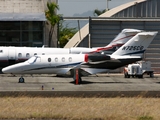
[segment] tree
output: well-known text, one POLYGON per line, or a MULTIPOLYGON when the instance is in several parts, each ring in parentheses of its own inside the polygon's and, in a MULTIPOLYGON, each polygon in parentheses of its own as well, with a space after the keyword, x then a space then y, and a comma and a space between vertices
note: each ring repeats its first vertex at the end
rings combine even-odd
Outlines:
POLYGON ((94 12, 94 16, 98 15, 96 16, 98 16, 106 12, 107 10, 106 9, 102 10, 95 9, 94 12))
POLYGON ((55 3, 53 2, 51 3, 47 2, 47 6, 48 10, 45 11, 45 15, 50 24, 49 36, 48 45, 50 48, 51 44, 52 36, 53 34, 55 25, 60 21, 60 15, 58 15, 56 14, 56 10, 59 10, 59 6, 55 3))
POLYGON ((69 29, 68 24, 64 27, 63 22, 62 20, 59 25, 59 44, 62 49, 66 44, 74 35, 77 31, 77 29, 75 28, 70 28, 69 29))

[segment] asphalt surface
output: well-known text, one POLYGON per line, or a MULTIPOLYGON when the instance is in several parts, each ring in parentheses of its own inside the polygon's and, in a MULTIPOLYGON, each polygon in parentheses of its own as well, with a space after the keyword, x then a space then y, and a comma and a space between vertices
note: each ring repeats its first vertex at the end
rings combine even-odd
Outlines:
POLYGON ((56 75, 46 75, 48 74, 42 75, 34 75, 32 76, 28 75, 24 75, 25 83, 18 83, 18 80, 20 76, 15 76, 8 74, 0 74, 0 97, 7 96, 14 96, 14 97, 22 95, 33 96, 54 97, 56 96, 61 97, 114 97, 133 97, 137 96, 148 97, 160 97, 160 76, 159 74, 155 74, 153 78, 150 78, 149 75, 144 75, 144 77, 142 78, 124 78, 123 74, 102 74, 94 75, 86 77, 82 77, 82 83, 78 85, 75 85, 72 78, 68 77, 56 77, 56 75))

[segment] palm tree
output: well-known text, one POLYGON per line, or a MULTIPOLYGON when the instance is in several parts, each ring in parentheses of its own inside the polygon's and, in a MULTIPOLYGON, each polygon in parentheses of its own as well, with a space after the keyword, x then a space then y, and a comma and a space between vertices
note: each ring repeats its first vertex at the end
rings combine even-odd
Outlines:
POLYGON ((106 12, 107 10, 106 9, 102 10, 95 9, 94 12, 94 16, 98 15, 96 16, 98 16, 106 12))
POLYGON ((77 31, 77 29, 75 28, 69 28, 67 23, 66 27, 65 25, 64 27, 63 22, 62 20, 59 24, 59 38, 60 36, 59 41, 59 45, 62 49, 66 44, 74 35, 77 31))
POLYGON ((51 3, 47 2, 47 6, 48 10, 45 11, 45 15, 50 24, 51 28, 50 26, 49 35, 48 45, 50 48, 51 44, 52 37, 54 30, 54 28, 57 23, 59 23, 60 19, 60 15, 58 15, 56 14, 56 10, 59 10, 59 6, 55 3, 53 2, 51 3))

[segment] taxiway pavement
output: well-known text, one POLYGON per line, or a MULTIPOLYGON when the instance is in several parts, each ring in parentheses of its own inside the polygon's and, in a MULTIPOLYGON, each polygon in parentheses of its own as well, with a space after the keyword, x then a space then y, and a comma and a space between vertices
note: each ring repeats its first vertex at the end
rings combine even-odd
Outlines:
POLYGON ((13 76, 9 74, 0 74, 0 97, 3 96, 16 96, 22 94, 34 96, 44 96, 48 97, 53 96, 76 96, 80 97, 95 96, 113 97, 118 96, 143 96, 160 97, 160 76, 159 74, 155 74, 153 78, 150 78, 147 74, 146 76, 145 74, 143 78, 124 78, 123 74, 102 74, 94 75, 86 77, 82 77, 82 84, 78 85, 75 85, 72 78, 68 77, 56 77, 56 75, 46 75, 48 74, 42 75, 37 75, 29 76, 31 75, 24 76, 25 80, 25 83, 18 83, 19 76, 13 76))

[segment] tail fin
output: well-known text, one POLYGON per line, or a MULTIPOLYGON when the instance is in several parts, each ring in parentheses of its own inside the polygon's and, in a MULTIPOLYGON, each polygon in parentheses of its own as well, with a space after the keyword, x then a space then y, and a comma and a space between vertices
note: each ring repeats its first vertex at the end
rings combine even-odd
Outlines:
POLYGON ((148 47, 157 34, 159 32, 155 31, 157 32, 143 32, 139 33, 132 38, 126 43, 122 46, 116 51, 111 55, 116 55, 121 56, 126 55, 141 56, 142 56, 147 47, 148 47))
POLYGON ((134 36, 138 33, 142 32, 144 30, 132 29, 124 29, 113 39, 114 40, 110 42, 107 46, 103 47, 97 49, 96 52, 99 52, 110 53, 110 54, 114 52, 120 47, 124 44, 134 36))

